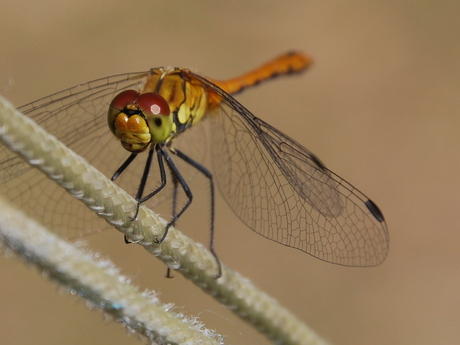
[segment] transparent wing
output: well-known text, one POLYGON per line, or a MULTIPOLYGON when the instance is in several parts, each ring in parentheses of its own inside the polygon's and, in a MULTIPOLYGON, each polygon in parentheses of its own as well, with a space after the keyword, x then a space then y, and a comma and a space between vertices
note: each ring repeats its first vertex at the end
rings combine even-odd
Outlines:
MULTIPOLYGON (((109 178, 130 154, 122 148, 120 143, 111 133, 107 125, 107 115, 108 107, 113 97, 123 89, 138 89, 138 85, 148 73, 139 73, 123 74, 97 80, 68 89, 24 106, 19 109, 92 164, 109 178)), ((0 193, 8 198, 25 212, 40 219, 45 224, 63 236, 69 238, 75 238, 107 228, 107 224, 99 219, 83 205, 70 196, 61 188, 24 162, 7 148, 0 144, 0 193)), ((141 153, 116 182, 132 196, 136 193, 147 155, 141 153)), ((158 183, 157 168, 153 167, 146 191, 154 189, 154 185, 158 183)), ((147 203, 150 206, 171 197, 172 193, 165 191, 158 198, 154 198, 147 203)))
POLYGON ((211 146, 214 175, 220 191, 232 209, 243 222, 254 231, 267 238, 282 244, 299 249, 325 261, 348 266, 372 266, 380 264, 387 257, 389 241, 387 228, 382 214, 374 203, 350 184, 326 168, 316 156, 292 139, 253 115, 232 97, 210 82, 203 78, 195 76, 220 99, 221 103, 211 114, 212 132, 211 146))
MULTIPOLYGON (((351 266, 368 266, 378 264, 384 260, 388 251, 388 233, 383 217, 376 205, 351 185, 330 171, 309 151, 274 128, 254 116, 234 99, 209 81, 191 73, 194 82, 198 82, 215 94, 221 105, 209 116, 212 127, 212 156, 216 180, 220 190, 233 210, 249 227, 263 236, 288 246, 297 248, 326 261, 351 266)), ((135 73, 114 76, 93 81, 55 94, 22 107, 22 111, 109 177, 129 155, 111 134, 106 125, 106 115, 109 103, 119 91, 136 87, 148 73, 135 73)), ((47 225, 69 238, 91 233, 108 226, 103 222, 95 225, 95 216, 63 190, 4 147, 0 147, 0 192, 26 212, 39 218, 47 225)), ((189 154, 198 161, 202 161, 206 147, 199 125, 183 133, 173 144, 189 154)), ((137 190, 146 159, 139 156, 116 181, 133 196, 137 190)), ((149 206, 156 205, 172 194, 164 190, 158 197, 148 201, 149 206)), ((153 190, 159 179, 150 177, 146 190, 153 190)), ((181 172, 189 182, 193 177, 193 173, 188 175, 181 166, 181 172)))

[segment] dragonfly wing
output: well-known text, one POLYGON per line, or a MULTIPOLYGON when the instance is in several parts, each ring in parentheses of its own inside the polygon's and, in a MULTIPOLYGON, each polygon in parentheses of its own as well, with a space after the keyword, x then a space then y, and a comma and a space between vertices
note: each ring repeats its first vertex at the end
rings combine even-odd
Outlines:
POLYGON ((278 166, 280 170, 289 183, 304 200, 326 217, 335 217, 341 214, 343 207, 343 203, 338 190, 338 184, 331 176, 330 171, 326 169, 323 163, 313 154, 296 142, 268 124, 257 118, 253 118, 254 122, 257 123, 259 130, 259 137, 265 148, 278 166))
POLYGON ((380 264, 387 256, 389 239, 386 224, 377 206, 358 190, 323 165, 320 160, 304 147, 263 121, 255 117, 231 96, 227 94, 216 86, 202 78, 203 83, 220 98, 220 105, 209 114, 212 125, 211 148, 215 180, 221 193, 238 217, 254 231, 267 238, 282 244, 299 249, 325 261, 348 266, 372 266, 380 264))

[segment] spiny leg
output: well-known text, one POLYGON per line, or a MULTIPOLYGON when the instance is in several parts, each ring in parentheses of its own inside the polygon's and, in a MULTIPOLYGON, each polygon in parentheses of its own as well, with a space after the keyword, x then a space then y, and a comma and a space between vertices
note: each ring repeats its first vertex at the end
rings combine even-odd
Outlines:
MULTIPOLYGON (((177 213, 177 199, 178 183, 177 179, 176 179, 174 174, 171 171, 171 176, 173 183, 173 191, 172 210, 172 219, 173 217, 173 220, 177 213)), ((167 268, 166 278, 172 278, 175 277, 171 275, 171 269, 172 268, 168 267, 167 268)), ((175 226, 175 222, 170 225, 175 226)))
MULTIPOLYGON (((213 177, 211 172, 206 168, 202 165, 191 158, 182 152, 175 149, 170 151, 203 174, 209 181, 210 185, 211 207, 211 215, 210 238, 210 244, 209 248, 217 263, 218 267, 218 273, 215 278, 221 277, 222 273, 221 263, 214 249, 214 239, 215 207, 215 194, 213 177)), ((180 175, 178 176, 182 179, 180 175)), ((183 209, 181 213, 184 211, 183 209)))
MULTIPOLYGON (((137 205, 135 215, 130 220, 135 220, 138 215, 140 204, 152 197, 156 194, 163 189, 166 184, 166 176, 163 162, 162 158, 160 154, 158 156, 158 162, 160 173, 161 178, 161 182, 160 186, 147 196, 142 199, 142 196, 150 170, 154 152, 154 148, 149 148, 147 160, 144 169, 143 175, 136 195, 137 205)), ((124 163, 118 168, 110 180, 115 181, 131 163, 137 157, 137 153, 132 153, 124 163)), ((126 237, 125 235, 125 243, 132 243, 126 237)), ((156 147, 155 148, 158 151, 156 147)))
MULTIPOLYGON (((137 156, 137 153, 131 153, 131 154, 125 161, 115 172, 111 178, 111 181, 115 181, 124 171, 132 162, 137 156)), ((128 237, 124 236, 124 240, 126 244, 132 243, 126 238, 128 237)))
POLYGON ((131 154, 125 161, 115 172, 111 178, 111 181, 115 181, 123 172, 132 162, 137 156, 137 153, 131 153, 131 154))
POLYGON ((154 196, 164 188, 166 184, 166 175, 163 160, 163 151, 160 145, 155 145, 155 149, 157 152, 158 163, 161 181, 159 186, 155 190, 144 197, 142 197, 150 171, 153 154, 154 150, 152 149, 149 150, 149 154, 146 162, 143 174, 138 191, 135 198, 137 201, 137 205, 135 215, 130 220, 136 220, 139 212, 140 205, 154 196))
POLYGON ((158 153, 163 156, 170 171, 174 182, 176 191, 175 192, 177 195, 177 185, 181 185, 182 188, 187 198, 187 200, 185 204, 182 208, 177 214, 173 215, 172 220, 166 225, 164 234, 163 235, 158 242, 159 243, 163 242, 166 237, 170 227, 176 222, 190 205, 193 199, 193 195, 189 187, 180 173, 168 152, 162 148, 158 153))

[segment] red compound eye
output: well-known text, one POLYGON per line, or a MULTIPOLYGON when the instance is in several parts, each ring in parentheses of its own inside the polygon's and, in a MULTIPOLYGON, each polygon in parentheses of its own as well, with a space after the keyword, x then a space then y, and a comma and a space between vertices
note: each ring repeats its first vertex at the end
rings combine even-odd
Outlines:
POLYGON ((137 104, 144 114, 145 115, 151 114, 156 115, 162 115, 169 116, 170 112, 169 105, 163 97, 158 94, 154 93, 144 93, 139 96, 137 100, 137 104))
POLYGON ((136 101, 139 97, 139 93, 137 91, 133 90, 127 90, 120 93, 116 96, 115 96, 110 104, 110 108, 114 108, 120 110, 121 110, 129 104, 136 103, 136 101))

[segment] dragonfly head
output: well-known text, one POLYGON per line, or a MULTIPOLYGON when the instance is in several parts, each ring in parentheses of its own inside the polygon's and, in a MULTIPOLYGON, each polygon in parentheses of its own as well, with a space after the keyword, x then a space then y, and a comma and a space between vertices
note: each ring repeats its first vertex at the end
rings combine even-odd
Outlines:
POLYGON ((143 152, 152 143, 162 143, 170 136, 173 124, 169 106, 165 99, 157 93, 145 93, 141 94, 134 90, 127 90, 118 94, 112 101, 109 107, 108 116, 108 125, 113 134, 120 140, 124 148, 131 152, 143 152))

